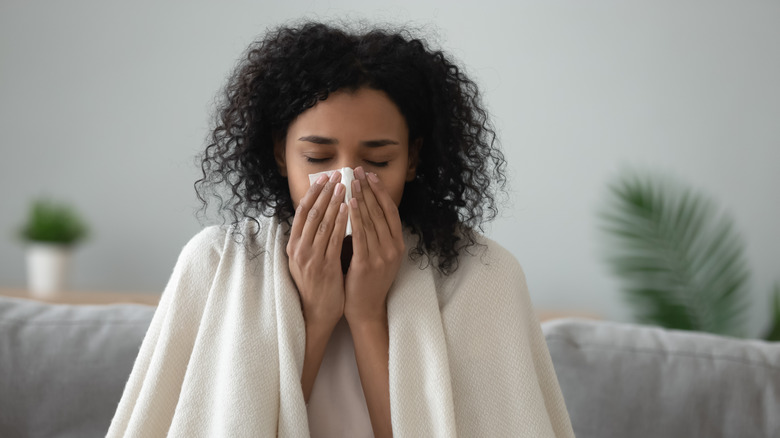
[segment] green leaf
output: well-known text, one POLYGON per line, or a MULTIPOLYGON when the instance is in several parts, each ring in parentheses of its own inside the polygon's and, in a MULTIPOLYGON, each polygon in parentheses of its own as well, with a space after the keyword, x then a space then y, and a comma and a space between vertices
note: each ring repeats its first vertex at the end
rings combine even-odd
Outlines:
POLYGON ((765 337, 766 340, 776 342, 780 341, 780 283, 776 283, 774 288, 772 312, 772 325, 769 330, 765 337))
POLYGON ((88 230, 86 223, 78 216, 72 208, 47 199, 40 199, 33 202, 26 222, 20 230, 20 236, 25 240, 69 245, 73 244, 86 237, 88 230))
POLYGON ((624 175, 609 186, 610 201, 605 210, 599 213, 600 228, 609 246, 605 259, 611 270, 620 280, 621 286, 639 321, 671 328, 703 331, 740 337, 744 319, 748 274, 743 241, 736 233, 732 219, 716 207, 714 202, 699 192, 657 175, 636 173, 624 175))

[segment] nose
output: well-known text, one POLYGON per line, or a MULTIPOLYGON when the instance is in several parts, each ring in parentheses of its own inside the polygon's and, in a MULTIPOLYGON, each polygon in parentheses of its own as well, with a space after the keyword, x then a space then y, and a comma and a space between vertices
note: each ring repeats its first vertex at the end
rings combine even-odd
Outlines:
POLYGON ((361 165, 361 164, 357 158, 355 158, 349 157, 351 158, 346 158, 339 160, 338 160, 336 169, 340 169, 346 167, 350 168, 354 170, 357 167, 361 165))

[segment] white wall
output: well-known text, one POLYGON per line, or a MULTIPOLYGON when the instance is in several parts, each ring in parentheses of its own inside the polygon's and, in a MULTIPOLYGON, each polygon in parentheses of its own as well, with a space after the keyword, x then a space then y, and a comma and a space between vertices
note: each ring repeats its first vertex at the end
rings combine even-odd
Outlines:
POLYGON ((0 286, 24 286, 23 246, 12 236, 32 197, 44 192, 71 201, 92 221, 93 237, 77 251, 73 286, 86 289, 161 291, 183 244, 201 227, 192 214, 198 205, 191 185, 199 175, 192 159, 204 144, 212 101, 245 46, 269 26, 298 17, 364 19, 421 26, 461 61, 481 86, 511 166, 511 204, 489 230, 489 235, 509 248, 525 267, 534 302, 540 307, 589 310, 617 320, 627 320, 629 313, 599 258, 596 211, 605 194, 605 185, 624 163, 667 170, 707 192, 731 211, 747 242, 754 282, 750 332, 756 335, 768 321, 767 303, 771 284, 780 279, 780 203, 775 193, 780 183, 780 3, 767 1, 648 1, 470 2, 462 7, 445 1, 386 1, 376 8, 363 1, 305 2, 171 2, 33 1, 3 0, 0 9, 0 286))

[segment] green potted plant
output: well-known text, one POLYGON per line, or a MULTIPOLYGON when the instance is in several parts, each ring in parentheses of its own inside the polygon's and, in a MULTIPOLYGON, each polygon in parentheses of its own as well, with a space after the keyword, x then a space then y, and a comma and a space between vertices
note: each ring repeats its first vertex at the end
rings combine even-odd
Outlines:
POLYGON ((69 206, 46 199, 34 200, 31 206, 28 218, 19 231, 19 235, 27 244, 27 262, 28 288, 31 295, 45 298, 65 289, 67 281, 71 255, 73 247, 87 236, 88 228, 86 224, 69 206))

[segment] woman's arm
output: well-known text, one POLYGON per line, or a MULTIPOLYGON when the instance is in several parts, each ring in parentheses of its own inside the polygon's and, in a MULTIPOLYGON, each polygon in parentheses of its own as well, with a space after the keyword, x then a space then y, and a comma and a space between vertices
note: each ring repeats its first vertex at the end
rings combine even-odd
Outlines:
POLYGON ((315 380, 324 357, 327 344, 335 327, 332 325, 324 325, 306 322, 306 342, 304 362, 301 381, 305 402, 308 404, 315 380))
POLYGON ((346 205, 341 204, 345 195, 344 186, 339 183, 340 174, 336 171, 329 180, 323 175, 313 184, 305 196, 301 200, 295 214, 286 250, 289 260, 289 268, 301 299, 302 310, 305 323, 306 339, 304 362, 301 378, 304 400, 308 403, 316 377, 322 362, 328 341, 336 325, 343 315, 345 296, 340 257, 347 220, 346 205))
POLYGON ((353 339, 357 364, 375 438, 376 437, 392 437, 389 389, 389 371, 388 367, 389 355, 389 342, 387 316, 385 313, 383 320, 377 320, 354 322, 349 323, 350 329, 353 339))

